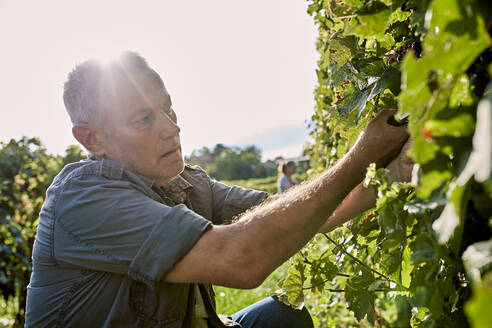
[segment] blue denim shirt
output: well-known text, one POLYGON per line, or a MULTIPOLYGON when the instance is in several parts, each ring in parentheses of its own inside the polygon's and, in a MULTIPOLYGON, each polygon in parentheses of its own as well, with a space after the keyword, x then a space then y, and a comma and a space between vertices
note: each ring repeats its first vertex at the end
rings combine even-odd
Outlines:
POLYGON ((230 186, 211 180, 201 168, 187 166, 181 175, 162 188, 153 188, 153 181, 125 169, 123 165, 114 161, 90 159, 68 165, 61 171, 47 191, 45 202, 42 208, 32 256, 33 269, 27 295, 26 327, 182 327, 192 314, 189 307, 190 284, 166 283, 161 280, 183 256, 189 251, 200 237, 213 224, 224 224, 240 213, 266 199, 267 193, 230 186))

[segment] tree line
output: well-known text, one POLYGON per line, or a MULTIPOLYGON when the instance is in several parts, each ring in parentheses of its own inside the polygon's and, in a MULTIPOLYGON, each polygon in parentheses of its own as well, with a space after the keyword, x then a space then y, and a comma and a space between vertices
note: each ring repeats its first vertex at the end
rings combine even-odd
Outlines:
POLYGON ((257 178, 265 178, 276 174, 276 166, 275 161, 283 158, 278 157, 274 160, 268 160, 262 163, 261 156, 261 149, 253 145, 243 147, 227 146, 220 143, 211 148, 205 147, 193 151, 189 156, 185 156, 185 160, 191 164, 196 164, 204 168, 211 177, 218 180, 235 180, 257 178))

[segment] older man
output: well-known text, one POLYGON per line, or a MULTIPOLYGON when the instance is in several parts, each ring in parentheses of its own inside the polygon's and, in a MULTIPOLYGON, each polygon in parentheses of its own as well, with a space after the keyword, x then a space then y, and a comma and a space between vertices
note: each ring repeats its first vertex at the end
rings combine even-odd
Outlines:
POLYGON ((201 168, 185 166, 182 158, 177 120, 170 97, 160 77, 138 54, 126 52, 116 60, 106 65, 90 60, 78 66, 71 72, 65 85, 64 101, 73 124, 73 135, 91 154, 89 160, 67 165, 54 180, 48 191, 40 216, 33 254, 33 272, 28 290, 26 326, 37 327, 222 327, 228 326, 259 327, 313 327, 307 310, 296 311, 270 298, 227 318, 215 314, 212 284, 238 288, 252 288, 258 286, 272 271, 297 251, 320 230, 337 206, 363 179, 366 167, 372 162, 384 165, 398 153, 407 136, 404 127, 394 127, 385 123, 394 112, 384 111, 369 124, 349 153, 334 166, 309 182, 293 188, 284 194, 267 198, 266 193, 229 186, 211 180, 201 168))

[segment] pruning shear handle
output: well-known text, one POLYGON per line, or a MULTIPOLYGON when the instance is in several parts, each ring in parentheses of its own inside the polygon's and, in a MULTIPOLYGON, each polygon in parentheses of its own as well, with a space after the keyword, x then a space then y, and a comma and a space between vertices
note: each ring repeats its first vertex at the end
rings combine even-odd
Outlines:
POLYGON ((400 126, 404 125, 408 123, 408 118, 409 114, 407 113, 403 113, 405 114, 396 114, 392 116, 388 119, 388 124, 395 126, 400 126))

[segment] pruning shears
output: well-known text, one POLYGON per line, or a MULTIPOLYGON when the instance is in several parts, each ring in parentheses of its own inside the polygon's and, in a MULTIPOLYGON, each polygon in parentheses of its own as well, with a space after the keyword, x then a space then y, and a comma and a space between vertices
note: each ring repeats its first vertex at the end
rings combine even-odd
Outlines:
POLYGON ((396 114, 392 116, 388 119, 388 124, 395 126, 400 126, 404 125, 408 123, 408 118, 409 114, 407 113, 403 113, 405 114, 396 114))

